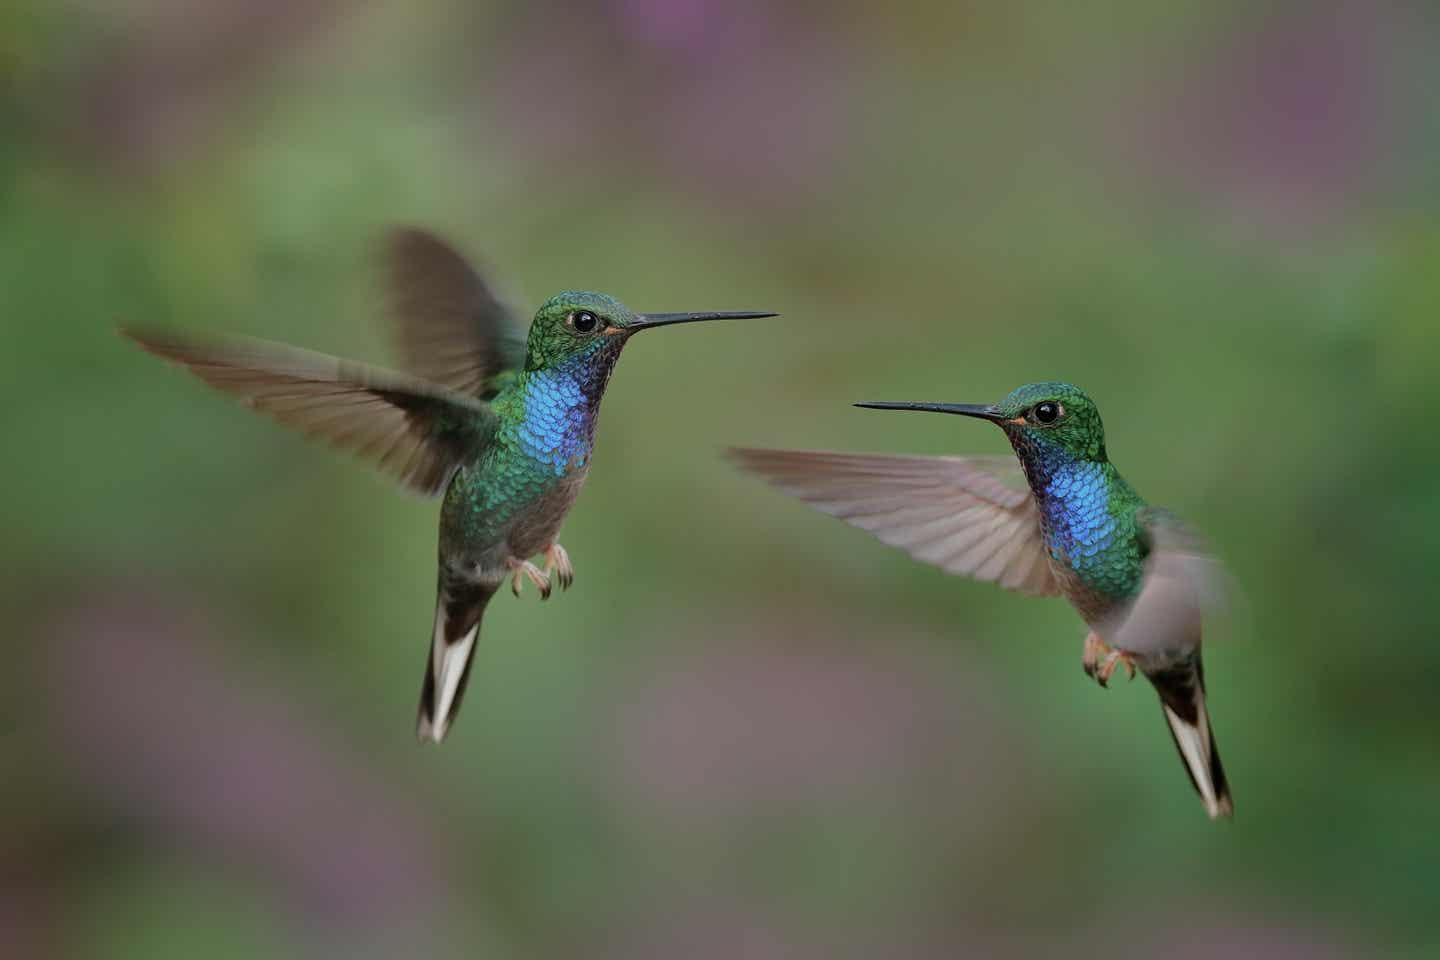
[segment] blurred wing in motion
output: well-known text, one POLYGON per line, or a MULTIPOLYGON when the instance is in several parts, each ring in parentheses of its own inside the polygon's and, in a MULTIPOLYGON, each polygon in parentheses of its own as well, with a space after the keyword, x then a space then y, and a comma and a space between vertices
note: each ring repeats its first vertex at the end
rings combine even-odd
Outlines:
POLYGON ((1226 578, 1220 565, 1209 553, 1203 540, 1169 512, 1160 508, 1144 507, 1136 513, 1137 530, 1148 549, 1139 596, 1102 630, 1108 645, 1137 655, 1139 662, 1177 660, 1200 648, 1205 617, 1226 608, 1226 578))
POLYGON ((421 495, 433 496, 444 490, 456 466, 477 455, 490 441, 495 429, 495 416, 483 403, 419 380, 321 354, 264 341, 235 338, 207 341, 179 334, 123 330, 123 334, 154 355, 179 364, 215 388, 240 397, 246 405, 304 433, 361 456, 421 495))
POLYGON ((523 368, 525 357, 524 331, 509 308, 473 266, 451 246, 433 233, 409 227, 390 231, 384 246, 385 281, 387 288, 387 307, 404 367, 416 375, 460 393, 491 400, 503 385, 503 374, 523 368))
POLYGON ((873 534, 881 541, 905 550, 917 559, 948 571, 1032 595, 1059 594, 1041 534, 1038 512, 1014 458, 965 458, 851 454, 814 451, 735 449, 730 452, 741 465, 816 508, 873 534))
POLYGON ((1195 788, 1211 817, 1233 816, 1233 802, 1208 715, 1201 649, 1203 621, 1207 612, 1216 608, 1223 598, 1224 575, 1199 538, 1168 511, 1147 506, 1136 513, 1137 526, 1149 550, 1139 596, 1108 628, 1102 628, 1108 644, 1133 655, 1161 698, 1163 712, 1178 751, 1195 788))

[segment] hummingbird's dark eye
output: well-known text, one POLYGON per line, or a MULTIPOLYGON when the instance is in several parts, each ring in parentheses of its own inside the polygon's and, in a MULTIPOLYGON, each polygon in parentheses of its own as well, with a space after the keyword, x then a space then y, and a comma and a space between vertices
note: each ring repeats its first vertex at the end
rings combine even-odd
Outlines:
POLYGON ((583 333, 588 333, 594 331, 599 324, 599 320, 595 314, 589 311, 578 311, 571 316, 571 324, 576 331, 583 333))
POLYGON ((1046 401, 1035 406, 1032 411, 1032 416, 1036 422, 1047 425, 1056 422, 1063 413, 1062 407, 1056 402, 1046 401))

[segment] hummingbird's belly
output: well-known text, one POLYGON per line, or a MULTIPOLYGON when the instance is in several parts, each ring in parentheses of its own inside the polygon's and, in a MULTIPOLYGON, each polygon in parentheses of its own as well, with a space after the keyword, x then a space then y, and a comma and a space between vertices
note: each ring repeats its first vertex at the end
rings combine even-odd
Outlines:
POLYGON ((555 542, 565 518, 578 496, 589 469, 581 468, 563 476, 528 509, 517 516, 509 532, 508 541, 512 556, 524 558, 543 552, 555 542))
POLYGON ((456 571, 468 571, 465 575, 498 581, 508 574, 507 561, 513 557, 524 559, 542 552, 552 544, 585 479, 587 467, 575 468, 558 476, 492 460, 456 473, 441 508, 439 547, 441 563, 456 571))
POLYGON ((1129 600, 1129 595, 1108 592, 1089 582, 1068 564, 1056 561, 1052 556, 1051 563, 1052 572, 1062 593, 1085 622, 1094 628, 1129 600))

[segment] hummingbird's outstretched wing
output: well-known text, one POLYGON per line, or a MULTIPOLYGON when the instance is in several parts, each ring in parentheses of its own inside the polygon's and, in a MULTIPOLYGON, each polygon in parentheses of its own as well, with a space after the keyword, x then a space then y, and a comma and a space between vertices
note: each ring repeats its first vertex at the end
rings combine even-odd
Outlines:
POLYGON ((429 231, 413 228, 398 228, 387 234, 383 251, 388 309, 404 368, 425 379, 467 395, 489 400, 499 392, 505 372, 523 369, 526 348, 524 330, 514 314, 471 263, 444 240, 429 231))
POLYGON ((1014 459, 905 456, 744 448, 730 451, 741 465, 816 508, 871 533, 885 543, 902 548, 917 559, 951 572, 1033 595, 1058 594, 1040 530, 1038 511, 1014 459))
POLYGON ((123 334, 152 354, 181 365, 210 385, 242 398, 246 405, 298 430, 365 458, 415 492, 431 497, 443 491, 457 465, 479 454, 494 436, 496 417, 486 404, 429 383, 334 357, 266 341, 235 338, 204 340, 180 334, 122 330, 123 334))
POLYGON ((1233 815, 1233 802, 1209 719, 1201 654, 1202 628, 1206 613, 1218 609, 1225 597, 1225 577, 1217 561, 1208 552, 1202 539, 1167 510, 1146 506, 1136 512, 1137 529, 1148 550, 1143 570, 1140 593, 1101 629, 1109 646, 1132 654, 1160 696, 1165 719, 1192 782, 1212 818, 1233 815))

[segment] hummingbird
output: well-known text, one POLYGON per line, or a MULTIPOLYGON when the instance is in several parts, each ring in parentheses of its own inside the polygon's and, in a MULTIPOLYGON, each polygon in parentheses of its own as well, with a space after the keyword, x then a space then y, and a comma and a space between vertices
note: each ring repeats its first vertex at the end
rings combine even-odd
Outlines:
POLYGON ((363 458, 416 494, 443 497, 439 519, 437 600, 418 713, 418 738, 440 743, 453 723, 462 701, 483 613, 507 577, 517 597, 526 580, 548 599, 553 579, 564 590, 574 581, 574 565, 556 537, 590 470, 602 397, 624 346, 638 332, 677 324, 777 316, 768 312, 703 312, 639 314, 603 292, 569 291, 550 297, 535 313, 527 332, 481 272, 442 238, 421 228, 390 231, 383 248, 389 319, 405 372, 395 372, 267 341, 124 329, 120 331, 152 354, 177 363, 217 389, 237 396, 252 409, 363 458), (531 560, 543 555, 543 570, 531 560))
POLYGON ((1209 720, 1201 655, 1202 614, 1215 603, 1221 576, 1200 538, 1169 511, 1148 505, 1109 461, 1100 413, 1088 394, 1065 382, 1038 382, 1019 387, 997 404, 861 402, 856 407, 946 413, 990 421, 1006 433, 1014 458, 900 456, 791 450, 733 449, 737 462, 794 496, 944 570, 1034 596, 1064 596, 1089 627, 1082 651, 1082 669, 1103 687, 1122 664, 1133 679, 1137 666, 1158 693, 1164 718, 1193 785, 1211 818, 1233 816, 1233 803, 1209 720))

